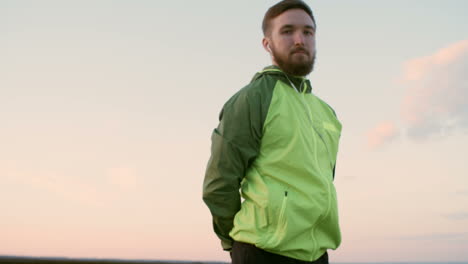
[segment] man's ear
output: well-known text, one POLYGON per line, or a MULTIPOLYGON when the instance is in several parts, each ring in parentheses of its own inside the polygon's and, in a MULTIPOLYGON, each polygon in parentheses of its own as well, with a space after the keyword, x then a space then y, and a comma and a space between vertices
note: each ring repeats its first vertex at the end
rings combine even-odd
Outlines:
POLYGON ((268 38, 264 37, 262 40, 262 43, 265 50, 271 54, 271 52, 270 43, 269 45, 270 40, 268 38))

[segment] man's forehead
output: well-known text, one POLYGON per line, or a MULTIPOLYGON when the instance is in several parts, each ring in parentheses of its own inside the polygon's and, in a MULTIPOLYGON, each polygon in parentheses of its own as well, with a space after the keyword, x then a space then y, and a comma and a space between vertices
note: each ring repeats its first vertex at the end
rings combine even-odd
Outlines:
POLYGON ((281 28, 285 26, 294 27, 304 27, 315 28, 316 27, 314 22, 310 16, 304 10, 300 9, 291 9, 284 12, 272 20, 274 28, 281 28))

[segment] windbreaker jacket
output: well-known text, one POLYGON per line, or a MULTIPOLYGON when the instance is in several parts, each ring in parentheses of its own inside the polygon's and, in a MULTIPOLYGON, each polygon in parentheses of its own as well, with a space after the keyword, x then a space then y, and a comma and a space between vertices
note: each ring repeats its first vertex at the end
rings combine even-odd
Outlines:
POLYGON ((203 198, 210 210, 213 217, 213 226, 225 250, 230 250, 233 240, 253 244, 262 249, 277 254, 306 261, 314 261, 324 254, 327 249, 336 249, 341 241, 338 217, 336 192, 333 183, 341 126, 332 108, 312 93, 310 82, 306 79, 289 76, 273 65, 255 75, 251 83, 242 89, 226 102, 219 116, 220 124, 212 133, 211 157, 208 163, 203 188, 203 198))

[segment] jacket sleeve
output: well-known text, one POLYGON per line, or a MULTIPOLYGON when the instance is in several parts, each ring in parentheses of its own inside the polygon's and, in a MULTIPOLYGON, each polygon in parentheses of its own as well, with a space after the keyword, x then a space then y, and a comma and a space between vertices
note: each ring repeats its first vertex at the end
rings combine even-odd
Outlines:
POLYGON ((262 133, 263 122, 259 96, 250 95, 243 89, 233 96, 224 106, 220 114, 218 127, 213 131, 212 136, 211 156, 208 163, 203 185, 203 200, 209 208, 212 215, 214 231, 220 239, 224 250, 231 250, 233 239, 228 235, 233 227, 233 222, 235 214, 240 210, 241 204, 239 189, 247 169, 258 155, 262 133))

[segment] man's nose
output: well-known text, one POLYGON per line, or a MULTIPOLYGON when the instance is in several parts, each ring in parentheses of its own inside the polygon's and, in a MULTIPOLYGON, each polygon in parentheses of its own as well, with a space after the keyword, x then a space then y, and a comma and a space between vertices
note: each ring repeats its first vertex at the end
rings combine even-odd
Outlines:
POLYGON ((301 33, 303 32, 296 32, 294 35, 294 44, 297 45, 301 46, 304 45, 305 40, 305 36, 301 33))

